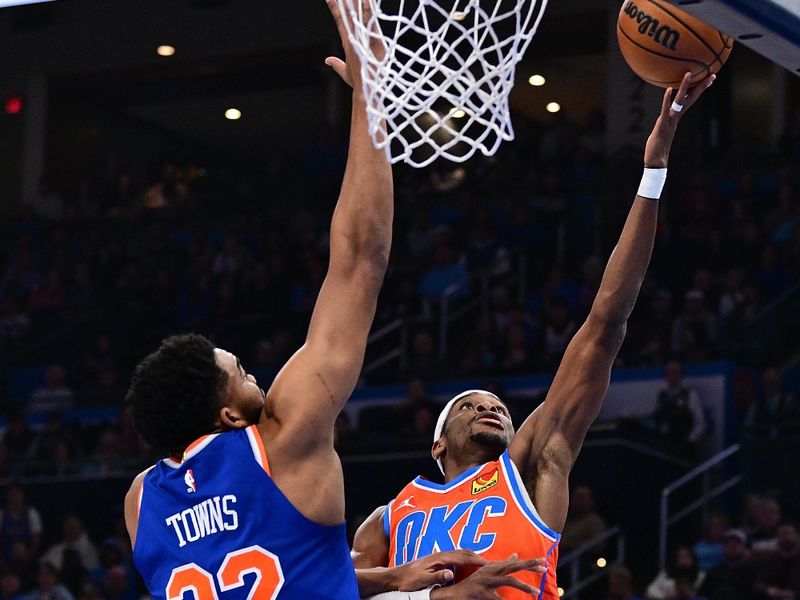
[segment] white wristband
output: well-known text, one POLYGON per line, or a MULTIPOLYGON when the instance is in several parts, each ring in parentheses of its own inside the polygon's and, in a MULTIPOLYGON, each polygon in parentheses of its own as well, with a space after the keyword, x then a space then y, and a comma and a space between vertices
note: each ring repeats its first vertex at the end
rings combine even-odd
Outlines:
POLYGON ((651 200, 659 200, 667 177, 667 168, 645 168, 637 194, 640 197, 651 200))
POLYGON ((372 596, 365 600, 430 600, 431 589, 426 589, 412 592, 403 592, 397 591, 387 592, 372 596))

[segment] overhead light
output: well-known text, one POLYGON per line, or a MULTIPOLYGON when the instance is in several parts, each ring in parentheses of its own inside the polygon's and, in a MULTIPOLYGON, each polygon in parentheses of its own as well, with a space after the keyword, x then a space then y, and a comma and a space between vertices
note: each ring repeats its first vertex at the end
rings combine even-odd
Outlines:
POLYGON ((530 77, 528 81, 531 86, 537 87, 542 86, 546 83, 546 79, 542 75, 536 74, 530 77))
POLYGON ((230 108, 225 111, 225 118, 229 120, 239 120, 242 115, 241 111, 235 108, 230 108))
POLYGON ((173 56, 176 52, 176 48, 171 45, 160 45, 157 49, 157 55, 164 57, 169 57, 173 56))
POLYGON ((551 113, 556 113, 560 111, 561 107, 559 103, 555 102, 551 102, 546 105, 546 110, 551 113))
POLYGON ((54 0, 0 0, 0 8, 4 8, 9 7, 25 5, 42 3, 56 1, 54 0))
POLYGON ((451 108, 448 115, 456 119, 460 119, 465 117, 467 113, 463 109, 459 109, 455 107, 451 108))
POLYGON ((557 590, 558 596, 560 597, 564 596, 565 592, 564 588, 560 587, 558 587, 557 590))
POLYGON ((607 560, 603 557, 599 557, 596 562, 597 567, 599 568, 603 568, 607 566, 607 560))

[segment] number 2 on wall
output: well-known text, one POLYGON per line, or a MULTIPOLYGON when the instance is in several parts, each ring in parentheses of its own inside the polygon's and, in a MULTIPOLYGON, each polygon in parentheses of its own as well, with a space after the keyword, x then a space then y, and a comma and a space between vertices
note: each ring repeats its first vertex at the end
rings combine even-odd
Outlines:
MULTIPOLYGON (((222 593, 245 585, 244 576, 248 574, 255 574, 256 578, 246 600, 275 600, 284 583, 284 577, 278 556, 256 545, 227 554, 217 574, 217 582, 222 593)), ((193 562, 173 570, 166 588, 166 600, 182 600, 185 593, 191 591, 194 595, 194 600, 219 600, 213 576, 193 562)))

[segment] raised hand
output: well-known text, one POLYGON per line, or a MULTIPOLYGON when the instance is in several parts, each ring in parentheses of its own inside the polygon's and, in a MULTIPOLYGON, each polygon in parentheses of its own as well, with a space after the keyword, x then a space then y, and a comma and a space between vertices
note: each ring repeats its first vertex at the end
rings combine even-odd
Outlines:
POLYGON ((502 587, 511 587, 530 594, 532 598, 539 596, 539 590, 511 576, 511 574, 521 571, 529 571, 542 574, 546 572, 545 562, 543 558, 528 560, 520 560, 515 553, 505 561, 494 562, 486 564, 462 582, 452 586, 431 590, 430 600, 501 600, 496 590, 502 587))
POLYGON ((691 73, 686 73, 678 91, 673 96, 674 88, 668 88, 663 97, 661 113, 646 144, 644 159, 645 166, 649 168, 667 168, 669 154, 677 126, 682 117, 690 107, 694 105, 703 92, 715 81, 716 75, 711 74, 690 89, 691 73))
MULTIPOLYGON (((325 64, 332 68, 342 79, 357 92, 361 91, 361 63, 360 58, 349 38, 348 30, 353 31, 355 26, 352 21, 353 15, 342 13, 338 0, 325 0, 336 24, 345 53, 345 60, 332 56, 326 58, 325 64), (345 19, 350 19, 346 24, 345 19)), ((370 0, 360 0, 361 9, 357 17, 361 20, 363 24, 370 28, 371 52, 373 57, 379 61, 385 57, 385 45, 376 21, 372 16, 370 0)))

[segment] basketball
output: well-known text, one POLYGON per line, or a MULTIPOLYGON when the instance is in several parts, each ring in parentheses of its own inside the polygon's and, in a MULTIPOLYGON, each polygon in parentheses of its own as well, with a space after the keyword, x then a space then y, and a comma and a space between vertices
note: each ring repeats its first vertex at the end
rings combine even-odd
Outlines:
POLYGON ((625 0, 620 11, 617 26, 617 35, 620 48, 625 59, 635 73, 647 82, 660 87, 678 87, 685 73, 692 72, 692 83, 696 83, 708 75, 719 71, 728 59, 733 45, 732 38, 711 26, 669 4, 663 0, 625 0))

